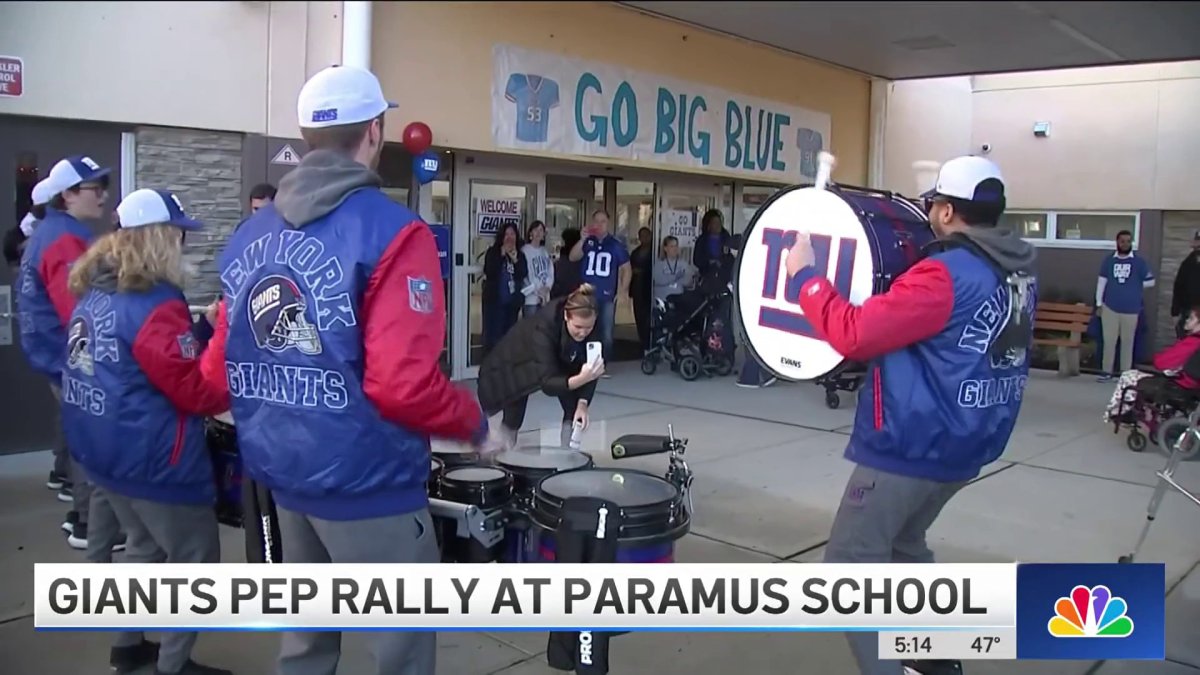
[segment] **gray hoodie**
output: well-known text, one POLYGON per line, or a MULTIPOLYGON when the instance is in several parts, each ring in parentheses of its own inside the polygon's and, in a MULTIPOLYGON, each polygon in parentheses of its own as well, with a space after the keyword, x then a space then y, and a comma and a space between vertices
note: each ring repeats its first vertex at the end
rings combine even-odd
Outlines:
POLYGON ((1019 237, 1012 231, 995 227, 967 227, 962 234, 989 255, 1007 272, 1023 272, 1032 276, 1036 274, 1036 264, 1037 252, 1036 247, 1019 237))
POLYGON ((280 182, 274 205, 287 223, 294 228, 300 228, 332 212, 356 191, 366 188, 379 188, 383 183, 374 171, 344 155, 329 150, 314 150, 305 155, 298 166, 286 175, 280 182))

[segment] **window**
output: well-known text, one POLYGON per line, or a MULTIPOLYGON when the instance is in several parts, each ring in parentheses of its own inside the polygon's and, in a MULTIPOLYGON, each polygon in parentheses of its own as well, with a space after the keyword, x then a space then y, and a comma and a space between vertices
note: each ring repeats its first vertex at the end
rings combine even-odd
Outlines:
POLYGON ((1118 232, 1126 230, 1132 233, 1135 249, 1139 240, 1139 216, 1135 213, 1040 211, 1009 211, 1002 216, 1000 225, 1016 232, 1033 243, 1046 246, 1084 248, 1106 248, 1112 246, 1118 232))

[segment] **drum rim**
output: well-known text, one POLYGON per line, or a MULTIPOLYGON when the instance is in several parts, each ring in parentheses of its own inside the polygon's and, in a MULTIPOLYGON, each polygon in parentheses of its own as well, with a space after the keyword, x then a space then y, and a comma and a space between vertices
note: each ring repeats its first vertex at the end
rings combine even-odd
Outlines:
MULTIPOLYGON (((773 194, 760 206, 743 231, 742 248, 746 246, 747 237, 753 232, 759 221, 761 216, 775 201, 796 190, 815 187, 814 183, 800 183, 782 188, 773 194)), ((736 256, 732 279, 734 284, 733 299, 737 305, 736 318, 737 327, 744 338, 748 335, 745 320, 745 313, 741 311, 738 292, 741 268, 744 258, 740 253, 736 256)), ((778 372, 763 359, 749 339, 745 339, 742 345, 759 366, 778 379, 788 382, 803 382, 806 380, 795 380, 778 372)), ((881 195, 893 199, 900 199, 915 207, 910 199, 892 191, 880 191, 858 186, 830 183, 826 190, 836 193, 842 189, 881 195)), ((878 241, 871 230, 867 230, 867 235, 876 244, 872 248, 872 257, 877 259, 878 241)), ((876 285, 879 280, 872 280, 873 294, 877 292, 876 285)), ((874 260, 877 268, 880 261, 874 260)))
POLYGON ((504 462, 502 458, 507 454, 515 454, 517 450, 507 450, 496 454, 495 459, 496 465, 507 470, 513 475, 544 472, 549 471, 553 474, 570 472, 594 466, 594 459, 589 453, 561 447, 560 451, 569 456, 574 454, 587 460, 582 465, 564 469, 559 469, 552 467, 534 467, 515 465, 504 462))
POLYGON ((470 464, 466 465, 460 465, 445 469, 442 473, 439 480, 442 482, 449 482, 452 484, 473 485, 488 485, 502 483, 506 482, 511 483, 513 479, 513 474, 505 468, 491 465, 485 465, 470 464), (450 474, 465 469, 487 469, 501 472, 503 475, 499 477, 481 481, 457 479, 451 477, 450 474))
POLYGON ((685 535, 690 527, 690 515, 684 505, 684 498, 679 488, 662 477, 640 469, 615 469, 607 467, 593 467, 589 469, 581 469, 549 475, 539 480, 535 486, 529 508, 529 518, 536 526, 552 531, 556 529, 556 523, 561 517, 564 498, 548 496, 542 489, 542 483, 557 475, 589 470, 644 475, 667 484, 675 490, 675 495, 670 499, 634 506, 617 506, 623 513, 650 522, 624 523, 622 529, 653 529, 651 533, 634 536, 618 536, 621 542, 649 542, 663 540, 673 541, 685 535), (545 506, 553 506, 553 511, 548 510, 545 506), (671 522, 672 515, 676 519, 671 522))

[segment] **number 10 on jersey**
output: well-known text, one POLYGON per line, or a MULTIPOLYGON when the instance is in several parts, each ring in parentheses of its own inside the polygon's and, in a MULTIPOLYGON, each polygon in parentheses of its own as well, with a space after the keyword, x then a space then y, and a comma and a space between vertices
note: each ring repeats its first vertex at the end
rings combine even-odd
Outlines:
POLYGON ((607 277, 611 274, 612 258, 612 254, 605 251, 589 251, 586 256, 586 263, 585 276, 592 277, 607 277))

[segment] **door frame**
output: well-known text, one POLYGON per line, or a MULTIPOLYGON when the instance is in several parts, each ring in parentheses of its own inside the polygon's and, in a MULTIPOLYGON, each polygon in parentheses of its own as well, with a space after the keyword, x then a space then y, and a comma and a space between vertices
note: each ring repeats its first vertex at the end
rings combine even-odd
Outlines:
MULTIPOLYGON (((667 205, 668 199, 677 196, 703 196, 710 201, 711 207, 723 211, 726 229, 733 231, 731 219, 733 214, 725 209, 721 202, 722 194, 722 187, 711 180, 682 180, 673 178, 656 184, 655 202, 656 206, 655 229, 654 240, 657 252, 659 244, 665 236, 667 205)), ((696 224, 697 230, 697 240, 702 233, 700 229, 702 225, 698 215, 696 224)), ((736 212, 736 202, 732 211, 736 212)), ((690 264, 690 253, 687 260, 690 264)))
POLYGON ((451 341, 451 380, 477 379, 479 366, 470 364, 470 297, 475 275, 482 273, 482 265, 477 265, 471 256, 471 243, 474 236, 474 224, 471 211, 471 183, 476 182, 526 185, 534 190, 533 214, 536 219, 545 213, 545 171, 521 167, 505 161, 503 156, 495 157, 456 152, 452 194, 453 204, 452 252, 451 341))

